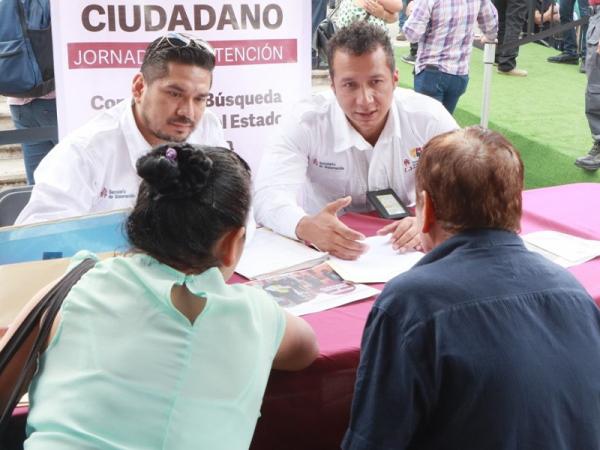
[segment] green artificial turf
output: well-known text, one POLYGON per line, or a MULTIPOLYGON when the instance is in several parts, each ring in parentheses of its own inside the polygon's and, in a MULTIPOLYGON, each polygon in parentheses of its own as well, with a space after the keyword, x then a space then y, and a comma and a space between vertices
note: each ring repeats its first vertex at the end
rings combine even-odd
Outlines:
MULTIPOLYGON (((579 72, 578 66, 547 63, 546 58, 559 52, 536 44, 526 44, 521 49, 517 60, 519 68, 527 69, 528 77, 514 77, 497 74, 495 66, 493 70, 489 119, 489 128, 502 132, 520 150, 525 166, 525 183, 527 188, 531 188, 579 182, 600 182, 600 171, 588 172, 573 165, 576 157, 584 155, 593 144, 584 111, 585 75, 579 72)), ((474 47, 471 59, 469 84, 466 92, 460 99, 454 115, 461 127, 480 123, 482 92, 483 68, 483 52, 474 47)), ((408 54, 409 48, 396 48, 401 87, 413 87, 412 65, 401 62, 399 56, 408 54)))

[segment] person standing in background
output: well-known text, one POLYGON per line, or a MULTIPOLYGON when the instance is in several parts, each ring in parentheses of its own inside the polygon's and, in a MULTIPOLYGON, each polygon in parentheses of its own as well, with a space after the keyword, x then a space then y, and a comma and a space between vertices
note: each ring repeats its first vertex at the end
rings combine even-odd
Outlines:
POLYGON ((498 12, 498 44, 496 51, 495 59, 498 66, 497 70, 500 74, 523 77, 527 76, 527 71, 523 69, 518 69, 516 59, 518 55, 519 49, 516 45, 510 49, 498 50, 503 45, 509 43, 515 43, 520 39, 520 34, 527 17, 527 2, 520 0, 492 0, 498 12))
MULTIPOLYGON (((586 45, 587 23, 581 26, 579 34, 579 42, 574 28, 563 31, 563 49, 560 54, 547 58, 547 61, 553 63, 570 64, 577 65, 581 56, 580 72, 585 73, 586 45)), ((573 21, 573 16, 575 4, 575 0, 560 0, 560 21, 561 25, 566 24, 573 21)), ((588 17, 590 13, 588 11, 589 9, 588 0, 577 0, 580 18, 588 17)), ((591 5, 594 2, 589 2, 591 5)))
MULTIPOLYGON (((418 52, 418 44, 415 42, 411 42, 409 46, 409 54, 401 56, 400 60, 408 64, 414 65, 416 61, 416 57, 418 52)), ((405 23, 408 18, 412 13, 413 7, 415 2, 411 0, 412 1, 407 1, 405 6, 402 12, 405 16, 405 20, 404 20, 401 28, 400 29, 405 40, 406 38, 403 29, 405 23)))
POLYGON ((401 41, 406 41, 406 38, 402 30, 405 22, 407 21, 406 9, 408 2, 408 0, 403 0, 403 8, 399 15, 398 26, 399 24, 399 32, 397 36, 396 35, 396 40, 401 41))
MULTIPOLYGON (((5 84, 11 84, 11 90, 5 93, 14 125, 16 129, 29 129, 43 127, 57 127, 56 103, 54 88, 54 81, 51 30, 51 13, 49 0, 30 0, 21 2, 19 12, 20 20, 17 25, 9 23, 15 20, 14 11, 15 6, 8 4, 2 11, 0 27, 3 28, 0 45, 3 49, 14 49, 15 42, 21 42, 26 47, 27 41, 31 46, 33 56, 31 60, 21 66, 17 60, 8 60, 10 65, 5 65, 0 72, 0 76, 5 84), (15 83, 25 78, 19 70, 23 66, 27 72, 38 67, 42 78, 38 86, 30 86, 35 89, 20 92, 15 83), (17 37, 25 41, 14 41, 17 37)), ((27 180, 28 184, 35 184, 34 172, 41 161, 59 141, 55 137, 40 141, 22 142, 22 149, 27 180)), ((3 50, 3 56, 9 56, 8 50, 3 50)))
POLYGON ((414 2, 412 13, 404 25, 404 33, 411 43, 418 43, 418 51, 415 66, 414 87, 415 91, 429 96, 441 102, 448 111, 452 114, 461 95, 465 92, 468 82, 469 64, 475 30, 475 25, 479 26, 487 41, 495 41, 498 27, 497 12, 490 0, 458 0, 449 2, 445 0, 419 0, 414 2))
POLYGON ((575 162, 575 165, 586 170, 593 171, 600 169, 600 0, 590 0, 590 17, 587 40, 587 47, 586 71, 588 79, 585 97, 585 104, 586 114, 594 143, 587 155, 577 158, 575 162))
MULTIPOLYGON (((26 129, 42 127, 57 127, 57 121, 55 92, 53 91, 45 96, 37 98, 24 98, 8 97, 7 102, 9 106, 12 118, 16 129, 26 129)), ((58 142, 57 138, 35 142, 25 143, 21 143, 26 174, 28 184, 35 184, 34 171, 42 160, 58 142)))
POLYGON ((318 69, 320 65, 320 60, 317 47, 316 46, 316 32, 317 28, 321 22, 325 19, 328 5, 328 0, 312 0, 312 16, 311 14, 312 21, 311 26, 312 24, 311 33, 312 38, 311 40, 312 44, 311 51, 312 69, 318 69))
POLYGON ((339 9, 336 15, 336 24, 338 28, 346 27, 357 21, 365 21, 379 26, 387 31, 387 24, 396 22, 398 19, 398 14, 403 8, 403 4, 402 0, 341 0, 339 9))

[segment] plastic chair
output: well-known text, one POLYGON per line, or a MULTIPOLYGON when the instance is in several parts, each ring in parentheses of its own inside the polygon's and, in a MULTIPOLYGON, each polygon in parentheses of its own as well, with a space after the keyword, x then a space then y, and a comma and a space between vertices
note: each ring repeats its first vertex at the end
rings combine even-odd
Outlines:
POLYGON ((31 191, 33 187, 32 185, 23 185, 19 186, 11 187, 0 189, 0 199, 9 194, 15 192, 31 191))
POLYGON ((0 191, 0 227, 13 225, 20 212, 21 212, 30 199, 31 193, 33 185, 26 186, 6 189, 7 190, 0 191))

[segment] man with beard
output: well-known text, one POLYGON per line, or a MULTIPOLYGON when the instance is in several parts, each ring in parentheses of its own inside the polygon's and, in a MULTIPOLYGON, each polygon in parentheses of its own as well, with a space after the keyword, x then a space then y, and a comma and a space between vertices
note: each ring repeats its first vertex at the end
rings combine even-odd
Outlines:
POLYGON ((17 219, 16 225, 70 217, 130 207, 134 204, 140 180, 136 173, 135 162, 154 146, 169 142, 185 142, 216 146, 226 146, 221 125, 216 115, 206 109, 206 102, 212 82, 212 72, 215 65, 215 55, 211 46, 203 40, 176 33, 170 33, 150 43, 147 49, 140 71, 134 76, 132 84, 132 97, 101 113, 87 123, 64 138, 41 163, 35 173, 36 183, 29 202, 17 219))

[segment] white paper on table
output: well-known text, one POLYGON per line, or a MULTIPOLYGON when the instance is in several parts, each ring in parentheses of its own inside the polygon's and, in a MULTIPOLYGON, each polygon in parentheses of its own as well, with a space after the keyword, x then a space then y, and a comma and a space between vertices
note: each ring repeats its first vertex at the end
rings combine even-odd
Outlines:
POLYGON ((531 233, 521 236, 527 248, 532 251, 540 254, 563 267, 569 267, 581 264, 600 256, 600 241, 596 240, 590 240, 559 232, 547 230, 531 233))
POLYGON ((29 400, 28 393, 25 393, 18 402, 16 406, 17 407, 28 407, 29 405, 29 400))
POLYGON ((374 236, 366 238, 363 242, 369 246, 369 250, 358 259, 354 261, 341 260, 341 259, 331 256, 328 263, 343 279, 357 283, 384 283, 401 273, 405 272, 414 266, 424 255, 424 253, 415 251, 410 251, 402 253, 393 249, 390 240, 390 235, 383 236, 374 236))
POLYGON ((311 301, 294 306, 284 308, 292 314, 298 316, 322 311, 371 297, 380 293, 380 290, 373 287, 361 284, 354 284, 356 289, 352 292, 341 295, 336 295, 320 294, 311 301))
POLYGON ((327 259, 328 254, 313 249, 299 242, 280 235, 267 228, 257 228, 251 242, 246 246, 235 271, 246 278, 253 279, 265 277, 280 273, 285 273, 313 266, 327 259))

